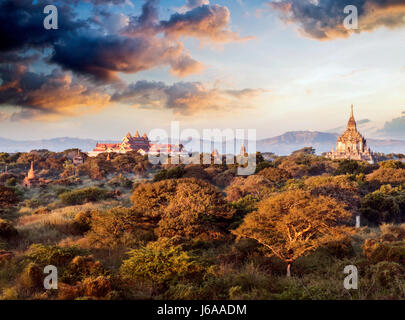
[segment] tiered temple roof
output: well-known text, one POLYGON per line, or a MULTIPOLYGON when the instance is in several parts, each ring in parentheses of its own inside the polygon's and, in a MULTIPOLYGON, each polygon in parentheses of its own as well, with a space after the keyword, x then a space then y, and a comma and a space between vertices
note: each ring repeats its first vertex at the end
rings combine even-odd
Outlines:
POLYGON ((375 163, 375 158, 374 153, 372 153, 370 149, 367 149, 367 141, 360 133, 357 129, 357 125, 354 117, 353 106, 351 104, 351 114, 347 126, 346 130, 337 140, 336 151, 332 149, 332 151, 326 154, 328 158, 335 159, 343 159, 360 160, 367 161, 371 163, 375 163))

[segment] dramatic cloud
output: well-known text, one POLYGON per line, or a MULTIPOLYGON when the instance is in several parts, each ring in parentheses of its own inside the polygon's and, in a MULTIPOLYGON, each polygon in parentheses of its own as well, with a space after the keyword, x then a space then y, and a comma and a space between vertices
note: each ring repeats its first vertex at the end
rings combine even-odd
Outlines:
POLYGON ((135 73, 162 65, 169 65, 173 73, 177 75, 182 76, 198 72, 202 69, 201 64, 190 57, 184 50, 181 44, 173 44, 163 39, 147 38, 131 38, 112 35, 106 36, 95 36, 87 35, 84 36, 68 38, 59 44, 54 45, 54 52, 51 61, 57 63, 67 69, 72 70, 78 73, 94 75, 97 79, 106 81, 117 80, 116 72, 131 73, 135 73))
POLYGON ((294 23, 299 25, 299 30, 306 36, 319 40, 327 40, 348 37, 353 32, 357 33, 365 31, 370 31, 383 26, 390 28, 405 26, 405 1, 401 0, 354 0, 347 2, 336 0, 281 0, 267 3, 271 8, 279 12, 283 20, 290 23, 294 23), (349 30, 344 27, 343 22, 347 15, 343 12, 346 5, 353 5, 357 7, 359 19, 357 30, 349 30))
POLYGON ((187 36, 201 38, 206 38, 218 42, 224 42, 246 40, 249 38, 241 38, 237 33, 233 32, 229 29, 230 15, 228 8, 218 5, 203 5, 186 12, 173 14, 168 21, 161 21, 161 28, 167 36, 175 36, 173 37, 187 36))
MULTIPOLYGON (((108 13, 102 8, 94 8, 95 17, 87 19, 79 19, 72 8, 67 5, 68 1, 64 0, 56 1, 59 8, 59 30, 46 31, 43 27, 44 16, 41 9, 45 2, 41 0, 35 6, 29 0, 5 0, 0 3, 0 18, 5 22, 0 25, 0 52, 6 52, 18 50, 33 50, 45 48, 50 49, 51 55, 50 61, 79 74, 92 75, 96 80, 107 81, 118 80, 117 73, 134 73, 160 66, 169 66, 172 73, 178 76, 185 76, 199 72, 203 69, 202 64, 193 59, 190 53, 185 50, 183 44, 178 39, 179 35, 207 38, 216 41, 225 41, 238 40, 238 36, 229 30, 230 15, 227 7, 204 5, 191 9, 183 14, 175 14, 167 21, 160 21, 157 8, 159 1, 155 0, 149 0, 145 1, 140 15, 128 17, 123 14, 108 13)), ((89 1, 96 5, 105 4, 121 4, 125 1, 89 1)))
POLYGON ((117 87, 127 87, 120 77, 121 73, 132 74, 158 67, 168 67, 172 74, 181 77, 200 72, 205 68, 201 63, 193 59, 190 52, 184 46, 180 38, 186 36, 218 42, 239 41, 240 37, 230 30, 230 12, 225 6, 210 5, 208 0, 187 0, 184 12, 171 15, 167 21, 159 20, 158 0, 145 0, 140 14, 135 16, 107 9, 112 5, 122 5, 130 2, 123 0, 86 0, 90 4, 90 11, 77 12, 79 1, 56 0, 52 3, 58 6, 59 30, 45 30, 43 26, 43 8, 50 1, 40 0, 0 0, 0 17, 2 21, 0 25, 0 107, 14 107, 17 111, 13 113, 0 112, 0 119, 8 117, 14 120, 31 118, 44 119, 60 116, 73 116, 98 109, 117 101, 151 107, 161 107, 188 114, 203 109, 222 109, 232 103, 234 107, 244 105, 245 96, 254 96, 253 91, 223 91, 216 89, 208 89, 199 83, 180 82, 171 86, 160 83, 140 82, 116 93, 117 87))
POLYGON ((10 64, 2 64, 0 67, 0 77, 2 80, 0 87, 0 106, 17 106, 21 108, 20 111, 14 112, 11 116, 11 120, 18 120, 32 118, 42 119, 46 120, 60 116, 74 116, 79 114, 96 110, 107 105, 110 99, 109 95, 98 89, 86 81, 74 78, 68 73, 56 69, 47 75, 31 72, 21 59, 20 63, 10 64))
POLYGON ((174 113, 186 115, 194 114, 202 111, 215 110, 231 110, 235 108, 250 107, 252 99, 265 92, 264 90, 258 89, 230 90, 223 90, 215 88, 207 88, 202 83, 196 82, 179 82, 172 85, 167 85, 162 82, 139 81, 128 86, 124 91, 117 93, 112 96, 112 101, 128 104, 143 108, 156 108, 171 109, 174 113))

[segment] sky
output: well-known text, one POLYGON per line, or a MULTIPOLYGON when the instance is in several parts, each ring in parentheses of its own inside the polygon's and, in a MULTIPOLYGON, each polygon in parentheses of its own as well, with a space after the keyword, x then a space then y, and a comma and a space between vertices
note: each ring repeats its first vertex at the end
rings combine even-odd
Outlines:
POLYGON ((354 103, 356 119, 364 123, 365 136, 405 139, 405 0, 346 0, 258 0, 88 0, 84 1, 0 0, 0 137, 21 140, 66 137, 102 139, 120 139, 129 131, 149 132, 157 128, 169 129, 172 121, 179 121, 181 128, 209 129, 213 128, 256 129, 258 138, 267 138, 287 132, 300 130, 327 131, 344 126, 349 117, 350 105, 354 103), (43 25, 45 5, 53 3, 58 10, 58 30, 46 30, 43 25), (358 12, 358 29, 346 29, 342 23, 348 15, 343 12, 346 5, 355 5, 358 12))

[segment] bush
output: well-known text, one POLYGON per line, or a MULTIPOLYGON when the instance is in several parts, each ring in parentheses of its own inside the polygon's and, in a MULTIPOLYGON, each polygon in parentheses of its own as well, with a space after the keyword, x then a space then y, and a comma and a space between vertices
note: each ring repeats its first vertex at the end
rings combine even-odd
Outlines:
POLYGON ((5 183, 6 186, 11 187, 16 186, 17 182, 16 178, 14 177, 10 177, 12 178, 7 179, 5 183))
POLYGON ((171 282, 176 283, 177 281, 194 280, 203 275, 205 268, 191 257, 189 253, 182 251, 180 247, 163 247, 158 243, 152 243, 147 246, 139 249, 132 250, 128 253, 129 258, 124 261, 120 269, 120 273, 125 280, 137 282, 139 281, 148 283, 149 282, 158 287, 164 286, 171 282))
POLYGON ((26 289, 24 290, 29 291, 25 294, 29 294, 33 291, 36 291, 40 289, 43 289, 43 284, 44 276, 43 272, 39 266, 33 263, 30 263, 21 275, 18 281, 20 291, 26 289))
POLYGON ((88 202, 93 202, 100 201, 106 199, 108 195, 107 191, 99 188, 93 187, 78 189, 76 190, 65 192, 59 195, 59 199, 66 205, 79 205, 88 202))
POLYGON ((339 165, 334 174, 337 175, 344 175, 349 174, 353 175, 362 174, 360 173, 366 174, 370 173, 373 169, 373 166, 365 162, 361 162, 354 160, 350 160, 344 159, 346 160, 339 161, 339 165))
POLYGON ((177 179, 182 178, 185 172, 184 168, 180 166, 178 166, 169 170, 164 169, 157 173, 154 177, 153 181, 155 182, 164 180, 169 179, 177 179))
POLYGON ((7 240, 9 240, 17 236, 18 234, 17 230, 14 227, 10 222, 2 219, 0 219, 0 238, 7 240))
POLYGON ((390 262, 382 261, 371 267, 372 279, 380 286, 386 288, 396 284, 399 280, 403 280, 403 277, 405 270, 400 264, 394 262, 390 262))
POLYGON ((372 193, 365 196, 362 202, 361 206, 360 211, 365 218, 370 222, 376 224, 380 224, 384 222, 394 222, 399 221, 400 217, 400 208, 394 197, 388 194, 386 194, 380 191, 376 191, 372 193))
POLYGON ((87 277, 94 277, 104 275, 105 271, 102 264, 98 261, 94 261, 93 257, 80 256, 76 256, 70 263, 67 268, 63 275, 63 281, 74 284, 76 282, 82 280, 87 277))
POLYGON ((78 232, 82 234, 90 230, 91 226, 92 211, 88 210, 84 211, 81 211, 76 214, 73 220, 73 225, 74 227, 78 232))
POLYGON ((18 203, 20 199, 16 191, 12 188, 4 186, 1 183, 0 186, 0 208, 3 207, 9 207, 14 205, 18 203))
POLYGON ((83 294, 86 296, 93 297, 99 297, 97 298, 105 297, 111 290, 111 282, 109 278, 104 276, 99 276, 96 278, 87 278, 83 280, 82 285, 83 294))
POLYGON ((145 217, 139 212, 134 209, 130 209, 121 207, 117 207, 103 212, 93 212, 91 219, 91 228, 87 236, 90 242, 93 245, 104 248, 132 247, 155 239, 153 231, 154 225, 145 217))
POLYGON ((27 257, 34 262, 40 265, 54 265, 58 267, 66 266, 76 255, 81 255, 86 252, 84 250, 74 246, 65 248, 66 247, 51 246, 47 246, 39 244, 32 244, 28 250, 27 257))
POLYGON ((396 241, 405 241, 405 224, 401 225, 402 226, 389 224, 384 224, 380 226, 380 228, 382 233, 381 236, 381 240, 383 241, 387 241, 391 242, 396 241))
POLYGON ((369 239, 364 242, 363 248, 363 253, 371 262, 376 263, 383 261, 398 262, 396 263, 405 264, 405 242, 381 242, 374 239, 369 239))

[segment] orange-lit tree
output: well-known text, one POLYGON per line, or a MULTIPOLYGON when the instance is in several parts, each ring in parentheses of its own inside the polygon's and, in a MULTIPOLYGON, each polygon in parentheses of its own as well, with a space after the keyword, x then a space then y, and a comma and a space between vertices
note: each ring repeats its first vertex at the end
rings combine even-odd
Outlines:
POLYGON ((300 190, 294 190, 285 192, 273 197, 265 199, 259 203, 258 210, 251 213, 246 216, 243 223, 233 233, 239 237, 253 239, 267 248, 272 255, 276 256, 287 263, 287 276, 291 276, 291 265, 299 258, 330 242, 342 240, 351 232, 352 228, 343 225, 351 219, 351 213, 344 209, 345 205, 329 197, 311 195, 310 193, 300 190))

